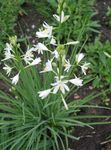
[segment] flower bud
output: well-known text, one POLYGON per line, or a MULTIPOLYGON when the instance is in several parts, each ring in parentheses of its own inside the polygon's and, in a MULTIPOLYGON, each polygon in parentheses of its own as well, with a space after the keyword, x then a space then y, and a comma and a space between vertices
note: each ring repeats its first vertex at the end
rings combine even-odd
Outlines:
POLYGON ((60 44, 58 45, 56 50, 58 51, 59 55, 63 56, 65 54, 64 45, 60 44))
POLYGON ((57 67, 57 65, 54 61, 52 64, 53 67, 57 67))
POLYGON ((17 36, 13 36, 9 38, 10 42, 13 46, 16 46, 17 40, 17 36))

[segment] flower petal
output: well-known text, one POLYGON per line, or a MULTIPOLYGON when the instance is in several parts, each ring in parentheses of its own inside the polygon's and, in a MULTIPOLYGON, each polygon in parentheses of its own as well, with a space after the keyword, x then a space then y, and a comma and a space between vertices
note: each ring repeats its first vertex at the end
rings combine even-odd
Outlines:
POLYGON ((12 83, 12 84, 16 84, 15 85, 18 83, 19 79, 19 73, 16 75, 12 78, 11 77, 12 83))
POLYGON ((72 79, 68 81, 71 82, 73 84, 77 86, 82 86, 83 84, 82 85, 83 80, 79 78, 74 78, 76 79, 72 79))
POLYGON ((41 62, 41 58, 39 57, 34 60, 33 61, 33 62, 29 64, 29 66, 33 66, 39 64, 41 62))
POLYGON ((48 90, 40 91, 38 92, 39 96, 40 97, 42 98, 40 99, 44 99, 45 98, 50 94, 51 90, 52 89, 46 89, 48 90))

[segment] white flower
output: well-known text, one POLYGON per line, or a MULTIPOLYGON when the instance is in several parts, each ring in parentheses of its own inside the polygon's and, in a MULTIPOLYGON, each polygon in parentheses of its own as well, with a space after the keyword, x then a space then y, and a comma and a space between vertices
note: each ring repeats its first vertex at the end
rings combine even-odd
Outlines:
POLYGON ((6 48, 4 48, 5 54, 4 52, 5 57, 6 58, 2 60, 7 60, 14 57, 11 53, 12 49, 12 45, 8 43, 6 43, 6 48))
POLYGON ((12 50, 12 45, 8 43, 6 43, 6 48, 3 50, 10 51, 12 50))
POLYGON ((69 17, 69 15, 67 15, 65 16, 63 11, 62 11, 60 16, 59 16, 55 14, 53 16, 57 21, 62 23, 66 21, 69 17))
POLYGON ((61 76, 59 80, 58 76, 56 79, 56 82, 51 84, 53 87, 53 94, 56 94, 58 91, 59 90, 64 94, 65 94, 65 90, 68 91, 69 91, 69 87, 65 84, 69 81, 65 80, 62 80, 63 76, 61 76))
POLYGON ((90 64, 91 63, 86 63, 86 62, 81 66, 80 66, 84 75, 86 75, 86 71, 88 68, 90 64))
POLYGON ((39 64, 41 62, 41 58, 39 57, 35 59, 29 64, 29 66, 33 66, 39 64))
POLYGON ((52 37, 50 43, 50 44, 55 45, 56 45, 56 39, 55 41, 54 37, 52 37))
POLYGON ((65 60, 65 65, 64 63, 65 70, 64 71, 68 72, 71 66, 70 61, 69 60, 65 60))
POLYGON ((36 36, 39 38, 51 38, 52 37, 52 33, 53 27, 48 25, 45 21, 43 25, 44 29, 45 30, 41 30, 38 32, 36 32, 36 36))
POLYGON ((48 90, 40 91, 38 92, 39 96, 40 97, 42 98, 40 99, 44 99, 45 98, 50 94, 51 90, 52 89, 46 89, 48 90))
POLYGON ((32 61, 34 56, 33 54, 33 50, 34 50, 32 47, 30 50, 29 48, 23 56, 25 56, 23 58, 26 64, 30 64, 30 61, 32 61))
POLYGON ((43 51, 49 51, 47 47, 42 43, 38 43, 37 45, 34 45, 34 51, 36 51, 37 49, 38 53, 39 54, 43 54, 43 51))
POLYGON ((16 84, 15 85, 18 83, 19 79, 19 73, 16 75, 12 78, 11 77, 12 83, 12 84, 16 84))
POLYGON ((79 41, 72 41, 70 42, 69 42, 63 45, 75 45, 79 43, 79 41))
POLYGON ((79 78, 75 77, 77 78, 75 78, 68 81, 77 86, 82 86, 83 84, 82 85, 83 80, 79 78))
POLYGON ((77 64, 83 59, 85 55, 82 53, 80 53, 76 55, 76 60, 77 64))
POLYGON ((5 65, 3 68, 6 72, 7 75, 9 76, 11 72, 12 68, 6 64, 5 65))
POLYGON ((39 72, 41 73, 46 72, 53 71, 52 66, 52 61, 48 60, 46 63, 46 65, 43 71, 39 72))
POLYGON ((52 52, 52 55, 54 55, 54 58, 58 59, 59 58, 59 54, 57 50, 56 50, 52 52))

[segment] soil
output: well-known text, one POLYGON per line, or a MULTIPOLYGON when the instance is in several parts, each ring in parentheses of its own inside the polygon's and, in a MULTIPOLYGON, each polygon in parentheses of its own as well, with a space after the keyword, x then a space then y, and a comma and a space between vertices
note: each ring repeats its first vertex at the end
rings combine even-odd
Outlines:
POLYGON ((109 5, 111 8, 111 0, 96 0, 96 2, 95 9, 97 13, 96 17, 97 21, 98 19, 101 25, 100 31, 101 39, 102 41, 106 40, 110 40, 111 42, 111 28, 108 24, 109 20, 107 16, 106 15, 108 8, 109 5))
POLYGON ((28 3, 24 3, 22 6, 23 10, 25 10, 25 14, 24 12, 19 12, 18 17, 18 18, 15 28, 16 33, 19 39, 24 42, 25 41, 30 43, 33 44, 37 43, 38 39, 36 38, 35 34, 38 29, 43 22, 44 21, 44 17, 39 14, 36 10, 35 7, 28 3), (26 37, 26 39, 23 38, 26 37))
MULTIPOLYGON (((110 124, 108 125, 98 125, 93 129, 87 127, 81 128, 80 127, 76 128, 73 134, 77 137, 81 137, 79 141, 69 140, 69 150, 111 150, 111 140, 107 139, 108 136, 111 135, 111 126, 110 124)), ((35 36, 35 32, 37 31, 37 27, 39 27, 42 22, 43 24, 44 19, 45 18, 38 14, 34 7, 27 3, 24 3, 23 8, 23 9, 28 10, 28 15, 21 13, 18 15, 17 26, 16 24, 15 30, 21 40, 22 40, 23 37, 27 36, 27 39, 33 44, 37 42, 37 38, 35 36)), ((100 29, 100 33, 101 39, 102 41, 106 40, 110 40, 111 42, 111 30, 107 23, 108 21, 108 17, 107 19, 106 14, 108 6, 111 6, 111 0, 96 0, 95 10, 97 11, 96 19, 100 21, 101 26, 100 29)), ((101 109, 103 110, 92 109, 88 109, 88 107, 86 110, 82 110, 81 113, 82 114, 90 114, 96 115, 98 114, 111 116, 111 111, 109 110, 101 109)), ((90 84, 83 89, 80 89, 79 92, 74 95, 74 96, 77 101, 79 98, 82 98, 92 91, 95 90, 90 84)), ((0 87, 1 85, 2 89, 5 89, 4 85, 1 81, 0 83, 0 87)), ((100 102, 100 100, 96 99, 94 102, 94 103, 99 104, 100 102)), ((111 121, 110 119, 102 119, 103 122, 107 121, 111 121)), ((110 94, 109 96, 110 100, 111 100, 110 94)), ((95 120, 91 120, 89 121, 93 121, 95 120)))

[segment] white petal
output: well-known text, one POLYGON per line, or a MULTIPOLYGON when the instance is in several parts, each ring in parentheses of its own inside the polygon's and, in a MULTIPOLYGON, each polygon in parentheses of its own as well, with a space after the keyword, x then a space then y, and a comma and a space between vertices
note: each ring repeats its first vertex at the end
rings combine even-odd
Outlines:
POLYGON ((65 22, 69 17, 69 15, 64 16, 64 12, 62 10, 61 15, 61 23, 65 22))
POLYGON ((64 71, 68 72, 71 66, 70 61, 69 60, 65 60, 65 65, 64 63, 65 70, 64 71))
POLYGON ((56 41, 52 36, 50 43, 50 44, 55 45, 56 45, 56 41))
POLYGON ((60 15, 61 16, 59 16, 55 14, 53 16, 57 21, 62 23, 66 21, 69 17, 69 15, 64 16, 64 12, 62 11, 60 15))
POLYGON ((53 57, 57 59, 59 58, 59 54, 57 50, 56 50, 51 53, 55 56, 53 57))
POLYGON ((30 65, 31 66, 39 64, 41 62, 41 58, 39 57, 34 60, 33 61, 30 65))
POLYGON ((59 88, 59 86, 55 86, 53 92, 53 94, 56 94, 58 92, 59 88))
POLYGON ((61 13, 61 23, 65 22, 69 17, 69 15, 66 15, 65 17, 63 10, 61 13))
POLYGON ((63 20, 64 23, 70 16, 68 15, 66 15, 63 20))
POLYGON ((62 24, 64 21, 64 12, 62 10, 61 14, 61 18, 60 16, 61 20, 60 20, 62 24))
POLYGON ((19 73, 16 75, 12 78, 11 77, 12 83, 12 84, 16 84, 15 85, 18 83, 19 77, 19 73))
POLYGON ((82 53, 80 53, 76 55, 76 60, 77 64, 83 59, 85 55, 82 53))
POLYGON ((12 45, 8 43, 6 43, 6 47, 3 49, 6 51, 11 51, 12 49, 12 45))
POLYGON ((76 79, 72 79, 68 81, 71 82, 73 84, 77 86, 82 86, 83 84, 82 85, 83 80, 79 78, 74 78, 76 79))
POLYGON ((30 64, 30 61, 32 61, 34 56, 33 53, 34 48, 30 48, 29 50, 29 46, 26 52, 23 56, 23 60, 24 60, 26 64, 30 64))
POLYGON ((58 15, 54 14, 53 16, 59 23, 60 21, 60 17, 58 15))
POLYGON ((34 47, 34 51, 38 51, 38 54, 41 54, 39 53, 43 54, 43 51, 49 51, 47 47, 42 43, 38 43, 37 45, 34 45, 35 49, 34 47))
POLYGON ((6 42, 6 47, 4 49, 4 53, 5 57, 2 61, 8 60, 9 59, 14 58, 14 55, 11 54, 12 48, 13 48, 11 44, 7 43, 6 42))
POLYGON ((52 65, 52 61, 48 60, 46 63, 46 65, 43 71, 39 72, 42 73, 52 71, 53 71, 52 65))
POLYGON ((40 97, 42 98, 40 99, 44 99, 45 98, 50 94, 51 90, 52 89, 46 89, 48 90, 40 91, 38 92, 39 96, 40 97))
POLYGON ((38 49, 42 49, 43 50, 48 51, 48 48, 42 43, 38 43, 38 49))
POLYGON ((49 23, 44 22, 43 25, 44 28, 47 29, 53 27, 47 24, 49 23))
POLYGON ((5 65, 3 68, 6 72, 7 75, 9 76, 11 72, 12 68, 6 64, 5 65))
POLYGON ((81 67, 83 74, 86 75, 86 71, 88 68, 90 64, 91 63, 84 63, 81 67))
POLYGON ((43 34, 45 33, 42 31, 40 32, 36 32, 36 36, 39 38, 43 38, 47 37, 47 34, 43 34))
POLYGON ((51 38, 52 37, 52 33, 53 27, 48 25, 45 21, 43 25, 43 26, 45 29, 41 31, 41 30, 37 32, 36 31, 36 36, 39 38, 51 38))
POLYGON ((60 89, 63 94, 65 94, 65 90, 63 85, 62 86, 61 84, 60 89))
POLYGON ((68 91, 70 91, 69 87, 65 84, 64 83, 64 88, 68 91))

